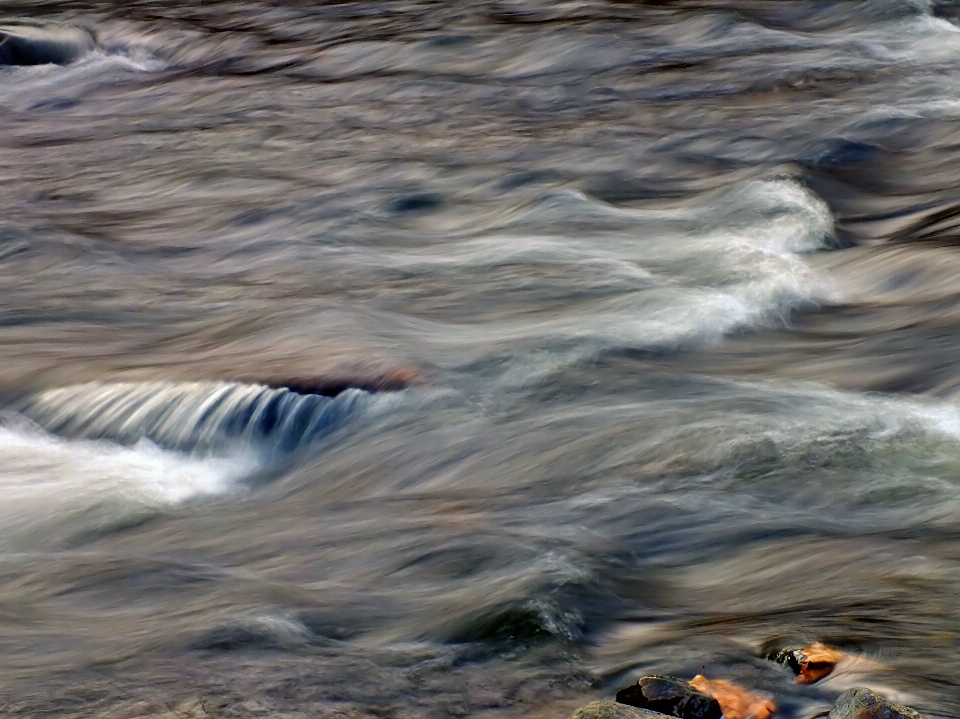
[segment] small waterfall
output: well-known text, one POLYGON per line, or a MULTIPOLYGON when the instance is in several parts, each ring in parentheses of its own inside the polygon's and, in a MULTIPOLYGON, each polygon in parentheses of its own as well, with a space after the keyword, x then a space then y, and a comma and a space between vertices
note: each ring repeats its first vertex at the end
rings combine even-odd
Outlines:
POLYGON ((211 453, 239 444, 286 452, 308 443, 340 425, 344 419, 368 403, 373 395, 360 390, 349 389, 333 397, 297 393, 284 388, 276 389, 261 385, 226 382, 158 382, 90 383, 45 390, 20 400, 13 408, 51 433, 67 438, 108 440, 127 445, 146 439, 164 448, 185 452, 211 453))

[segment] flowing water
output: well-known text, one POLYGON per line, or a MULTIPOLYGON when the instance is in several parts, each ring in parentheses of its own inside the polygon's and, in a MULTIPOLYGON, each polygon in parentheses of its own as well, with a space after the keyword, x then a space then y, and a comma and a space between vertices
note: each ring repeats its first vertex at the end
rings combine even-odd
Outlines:
POLYGON ((0 5, 0 410, 0 703, 5 716, 192 717, 560 717, 648 672, 733 679, 776 696, 782 717, 804 719, 828 707, 843 687, 865 682, 933 717, 960 717, 960 2, 911 0, 505 0, 501 1, 5 0, 0 5), (801 687, 765 654, 775 647, 816 639, 864 658, 817 686, 801 687))

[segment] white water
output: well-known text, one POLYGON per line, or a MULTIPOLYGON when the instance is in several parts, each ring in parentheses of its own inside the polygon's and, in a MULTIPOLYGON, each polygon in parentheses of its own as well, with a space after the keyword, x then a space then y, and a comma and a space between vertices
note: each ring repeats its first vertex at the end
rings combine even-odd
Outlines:
POLYGON ((145 441, 133 447, 121 447, 109 442, 65 441, 31 427, 0 427, 0 547, 24 534, 54 536, 107 528, 197 499, 222 495, 239 490, 237 482, 256 468, 259 464, 252 453, 216 458, 196 458, 162 450, 145 441))

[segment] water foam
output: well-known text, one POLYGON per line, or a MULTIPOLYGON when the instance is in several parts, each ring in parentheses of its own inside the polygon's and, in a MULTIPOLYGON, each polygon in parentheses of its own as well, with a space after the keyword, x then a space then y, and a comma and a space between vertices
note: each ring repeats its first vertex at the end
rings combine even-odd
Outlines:
POLYGON ((0 540, 35 530, 47 535, 52 531, 72 533, 114 527, 193 500, 223 495, 238 489, 240 479, 257 468, 257 460, 251 453, 215 458, 189 457, 163 450, 147 441, 128 448, 105 442, 63 440, 29 427, 0 427, 0 540))
POLYGON ((223 382, 131 382, 127 383, 92 383, 44 390, 9 404, 0 433, 0 548, 8 549, 23 542, 47 542, 112 531, 192 501, 236 493, 248 486, 243 481, 263 468, 276 456, 300 448, 342 425, 350 416, 377 401, 377 396, 358 390, 347 390, 334 397, 304 394, 258 385, 223 382))
MULTIPOLYGON (((613 207, 576 192, 552 192, 474 236, 421 249, 339 256, 335 261, 355 264, 355 271, 383 273, 381 286, 393 283, 399 269, 405 284, 411 275, 442 285, 454 276, 485 293, 483 303, 448 305, 456 320, 417 321, 417 333, 457 347, 536 344, 538 351, 589 353, 615 348, 667 351, 683 346, 716 342, 728 333, 782 323, 793 311, 840 299, 835 287, 807 263, 803 255, 828 248, 832 242, 833 219, 824 203, 792 180, 782 179, 751 183, 678 207, 655 210, 613 207)), ((420 303, 406 314, 413 315, 421 306, 431 314, 439 305, 420 303)))

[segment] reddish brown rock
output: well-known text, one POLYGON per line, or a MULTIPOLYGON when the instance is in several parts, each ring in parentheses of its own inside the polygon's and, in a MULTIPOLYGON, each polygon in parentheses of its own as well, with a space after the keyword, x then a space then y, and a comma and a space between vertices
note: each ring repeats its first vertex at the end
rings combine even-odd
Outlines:
POLYGON ((720 705, 724 719, 767 719, 776 712, 776 705, 769 699, 756 695, 733 683, 725 680, 710 680, 702 675, 698 675, 689 683, 696 689, 716 699, 720 705))
POLYGON ((812 684, 831 674, 838 663, 847 657, 839 650, 829 647, 818 642, 815 642, 801 649, 784 650, 775 656, 775 660, 790 667, 797 676, 795 682, 802 684, 812 684))
POLYGON ((349 389, 358 389, 370 392, 380 392, 397 391, 427 384, 427 379, 414 367, 400 367, 386 370, 368 370, 358 369, 354 371, 345 370, 312 377, 270 378, 264 382, 268 386, 287 389, 300 394, 313 394, 325 396, 335 396, 349 389))

